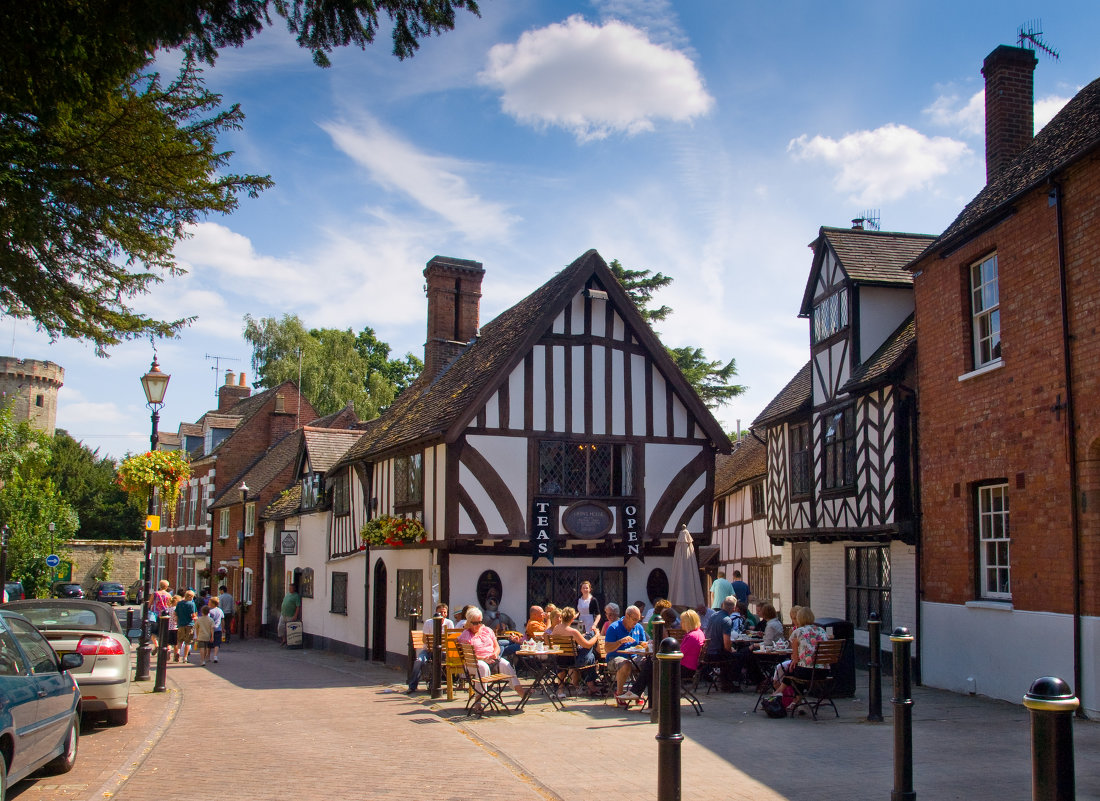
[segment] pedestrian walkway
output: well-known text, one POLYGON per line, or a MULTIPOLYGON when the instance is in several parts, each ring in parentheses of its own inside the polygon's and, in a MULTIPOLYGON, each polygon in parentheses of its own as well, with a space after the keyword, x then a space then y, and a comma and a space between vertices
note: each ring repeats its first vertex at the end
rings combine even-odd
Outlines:
MULTIPOLYGON (((180 705, 155 746, 147 749, 113 797, 126 801, 233 797, 243 801, 296 798, 380 799, 417 797, 488 801, 627 799, 639 801, 656 798, 656 727, 642 714, 583 699, 569 699, 564 713, 534 699, 520 715, 466 719, 461 699, 432 701, 425 692, 410 697, 404 693, 404 672, 325 652, 281 649, 269 641, 233 642, 217 666, 171 665, 170 688, 177 691, 180 705)), ((889 683, 884 688, 884 723, 866 723, 866 673, 858 673, 859 698, 839 700, 840 718, 774 720, 752 710, 754 694, 703 695, 705 711, 700 718, 683 706, 682 794, 685 799, 772 801, 887 799, 893 787, 893 736, 889 683)), ((913 714, 914 788, 919 799, 1030 799, 1031 767, 1029 715, 1022 706, 915 687, 913 714)), ((1078 799, 1100 799, 1100 725, 1084 720, 1074 724, 1078 799)), ((88 798, 112 797, 109 790, 88 798)))

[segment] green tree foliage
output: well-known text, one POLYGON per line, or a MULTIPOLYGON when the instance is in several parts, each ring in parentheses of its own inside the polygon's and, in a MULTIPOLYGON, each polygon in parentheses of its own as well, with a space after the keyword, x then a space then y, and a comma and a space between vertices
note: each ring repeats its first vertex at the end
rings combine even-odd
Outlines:
MULTIPOLYGON (((735 359, 725 362, 708 360, 702 349, 690 346, 671 348, 666 347, 667 351, 708 408, 715 409, 747 390, 747 386, 729 383, 737 374, 735 359)), ((651 324, 666 319, 673 309, 663 305, 656 309, 649 308, 654 292, 670 285, 673 279, 661 273, 652 274, 650 270, 628 270, 617 260, 611 260, 609 267, 645 320, 651 324)))
POLYGON ((66 431, 58 429, 53 439, 50 459, 46 469, 61 494, 77 513, 80 524, 75 536, 79 539, 134 539, 143 537, 144 510, 131 503, 129 495, 117 484, 116 461, 99 454, 71 437, 66 431))
POLYGON ((213 63, 220 48, 241 45, 272 23, 273 11, 320 65, 328 65, 327 53, 338 46, 371 44, 384 16, 392 22, 393 51, 400 59, 413 55, 421 38, 454 28, 456 7, 478 14, 476 0, 115 0, 107 3, 76 0, 0 2, 0 313, 33 321, 52 336, 91 340, 100 356, 117 342, 146 335, 173 336, 188 320, 160 321, 135 312, 130 303, 153 284, 180 272, 170 252, 189 224, 212 212, 230 213, 242 192, 252 196, 271 184, 267 177, 224 174, 230 153, 216 150, 217 135, 240 126, 243 116, 238 106, 219 111, 220 97, 204 90, 195 59, 213 63), (166 87, 145 72, 158 49, 184 47, 190 54, 179 76, 166 87))
POLYGON ((0 409, 0 523, 7 524, 10 532, 6 565, 8 576, 22 581, 29 596, 44 595, 48 588, 50 572, 44 561, 51 551, 65 558, 69 553, 64 546, 73 536, 79 525, 79 520, 74 510, 61 496, 56 486, 46 473, 51 454, 51 439, 44 434, 33 429, 26 421, 14 422, 9 405, 0 409), (54 523, 54 532, 49 531, 49 523, 54 523))
POLYGON ((390 346, 377 338, 369 326, 357 334, 350 329, 306 329, 297 315, 284 315, 281 320, 245 315, 244 339, 253 347, 252 366, 259 386, 270 388, 288 379, 298 381, 300 369, 302 391, 322 416, 333 413, 351 402, 361 420, 377 417, 422 370, 421 361, 410 353, 400 360, 389 358, 390 346))

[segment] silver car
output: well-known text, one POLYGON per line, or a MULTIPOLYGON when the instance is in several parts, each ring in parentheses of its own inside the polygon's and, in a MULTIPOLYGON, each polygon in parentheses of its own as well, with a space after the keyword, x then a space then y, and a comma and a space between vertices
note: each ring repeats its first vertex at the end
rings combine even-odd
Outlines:
POLYGON ((121 627, 111 606, 96 601, 77 599, 30 599, 9 603, 5 608, 23 615, 44 635, 60 657, 73 652, 83 656, 83 665, 70 671, 81 691, 81 716, 95 717, 102 714, 112 723, 123 725, 128 722, 128 696, 131 677, 130 642, 121 627))

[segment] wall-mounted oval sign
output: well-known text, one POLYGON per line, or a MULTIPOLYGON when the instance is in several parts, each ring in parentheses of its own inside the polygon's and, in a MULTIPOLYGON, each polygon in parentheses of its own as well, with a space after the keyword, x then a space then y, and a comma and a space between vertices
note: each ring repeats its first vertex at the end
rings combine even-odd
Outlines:
POLYGON ((610 531, 613 521, 613 515, 606 505, 591 501, 582 501, 569 506, 562 515, 562 523, 566 531, 577 538, 586 539, 595 539, 603 537, 610 531))

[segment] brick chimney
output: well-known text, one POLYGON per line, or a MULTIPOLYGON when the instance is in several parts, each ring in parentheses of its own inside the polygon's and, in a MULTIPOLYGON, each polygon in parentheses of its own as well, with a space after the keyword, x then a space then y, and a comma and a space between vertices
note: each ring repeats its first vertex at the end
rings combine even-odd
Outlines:
POLYGON ((992 182, 1010 162, 1031 143, 1034 135, 1034 104, 1033 73, 1038 60, 1030 49, 1001 45, 989 54, 984 61, 982 71, 985 78, 985 103, 987 182, 992 182))
POLYGON ((425 376, 431 378, 438 374, 446 365, 458 355, 466 344, 477 336, 479 329, 479 308, 484 270, 480 262, 454 258, 435 256, 428 262, 423 274, 426 280, 427 308, 427 340, 425 346, 425 376))
POLYGON ((243 371, 240 375, 238 384, 235 373, 228 369, 225 374, 225 384, 218 389, 218 412, 224 412, 228 410, 239 401, 249 397, 252 389, 246 385, 246 376, 243 371))

